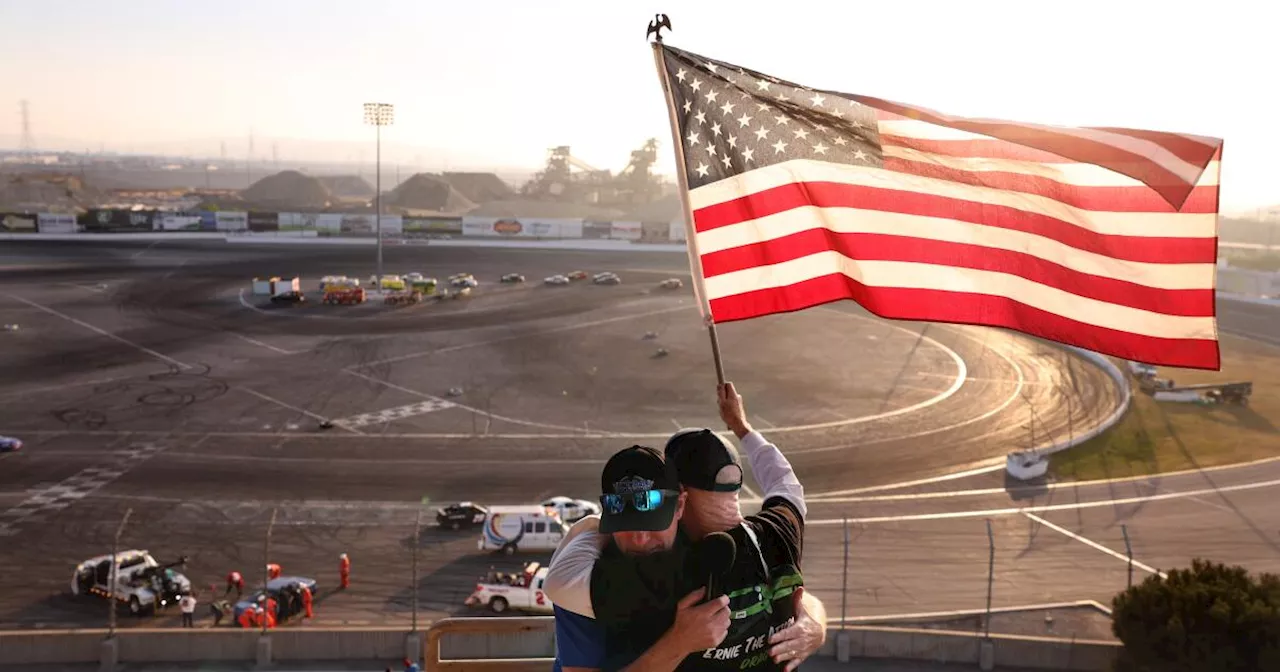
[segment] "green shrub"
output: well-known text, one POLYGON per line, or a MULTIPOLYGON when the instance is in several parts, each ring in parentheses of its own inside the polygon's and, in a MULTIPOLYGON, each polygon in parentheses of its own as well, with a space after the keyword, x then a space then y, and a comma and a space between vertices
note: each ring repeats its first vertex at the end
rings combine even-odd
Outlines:
POLYGON ((1190 569, 1172 570, 1166 580, 1154 575, 1113 598, 1113 632, 1124 646, 1116 669, 1125 672, 1256 672, 1280 670, 1280 577, 1264 573, 1254 578, 1244 568, 1195 559, 1190 569))

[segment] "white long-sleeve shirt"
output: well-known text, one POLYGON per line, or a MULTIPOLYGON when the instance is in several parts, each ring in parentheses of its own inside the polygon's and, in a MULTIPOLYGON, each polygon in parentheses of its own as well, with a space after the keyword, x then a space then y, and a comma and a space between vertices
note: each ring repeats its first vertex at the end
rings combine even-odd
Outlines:
MULTIPOLYGON (((590 587, 592 570, 609 539, 609 535, 598 533, 599 516, 591 516, 576 523, 559 545, 550 562, 548 574, 544 582, 544 590, 556 606, 594 619, 590 587)), ((755 479, 762 489, 764 501, 779 496, 794 505, 802 517, 807 516, 804 490, 789 462, 777 447, 769 442, 758 432, 752 431, 742 438, 740 445, 755 479)))

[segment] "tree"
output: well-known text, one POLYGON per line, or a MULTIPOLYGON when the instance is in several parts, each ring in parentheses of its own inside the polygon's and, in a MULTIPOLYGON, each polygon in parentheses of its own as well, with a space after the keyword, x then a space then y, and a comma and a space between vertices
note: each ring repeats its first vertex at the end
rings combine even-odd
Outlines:
POLYGON ((1195 559, 1190 569, 1172 570, 1165 579, 1155 575, 1117 595, 1113 600, 1113 632, 1124 645, 1116 669, 1124 672, 1249 672, 1280 669, 1280 577, 1264 573, 1254 578, 1244 568, 1195 559))

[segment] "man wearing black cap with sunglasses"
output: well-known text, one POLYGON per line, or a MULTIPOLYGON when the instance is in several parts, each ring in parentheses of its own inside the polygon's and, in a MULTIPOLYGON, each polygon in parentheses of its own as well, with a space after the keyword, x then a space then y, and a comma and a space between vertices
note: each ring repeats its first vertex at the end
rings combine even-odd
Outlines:
POLYGON ((761 513, 744 519, 737 505, 743 472, 733 449, 709 429, 680 431, 667 442, 662 469, 655 450, 632 448, 615 455, 605 467, 602 518, 582 521, 570 532, 553 557, 545 587, 557 610, 557 670, 605 669, 792 670, 825 642, 825 611, 819 601, 804 594, 799 570, 806 508, 802 487, 784 456, 748 425, 740 398, 729 383, 719 389, 721 416, 739 439, 765 496, 761 513), (697 541, 715 532, 727 532, 737 546, 732 566, 721 576, 724 595, 701 605, 709 575, 697 541), (641 452, 645 452, 651 475, 637 479, 618 467, 641 452), (728 597, 730 610, 727 624, 717 607, 728 597))

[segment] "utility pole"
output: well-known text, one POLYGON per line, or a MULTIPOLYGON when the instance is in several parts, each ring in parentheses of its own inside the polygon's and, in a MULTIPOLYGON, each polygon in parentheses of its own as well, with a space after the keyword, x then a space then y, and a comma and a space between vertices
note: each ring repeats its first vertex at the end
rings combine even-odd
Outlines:
POLYGON ((20 149, 24 161, 29 161, 35 150, 35 143, 30 124, 30 117, 29 102, 25 99, 20 101, 19 106, 22 131, 20 149))

